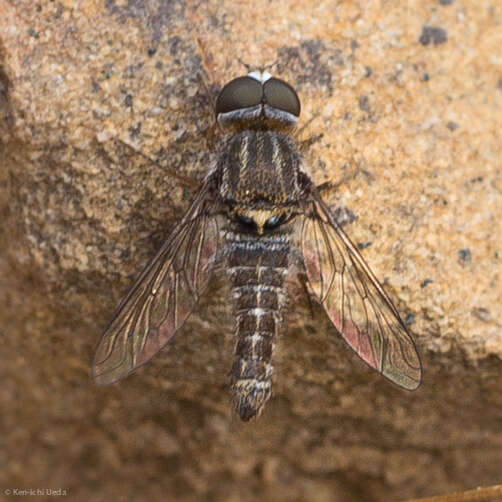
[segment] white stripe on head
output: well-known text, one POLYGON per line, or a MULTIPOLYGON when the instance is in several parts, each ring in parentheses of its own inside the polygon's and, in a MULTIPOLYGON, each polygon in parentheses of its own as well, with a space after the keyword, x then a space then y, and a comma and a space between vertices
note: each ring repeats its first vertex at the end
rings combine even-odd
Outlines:
POLYGON ((271 74, 265 71, 255 71, 248 73, 248 76, 255 79, 263 84, 264 83, 271 78, 273 78, 271 74))

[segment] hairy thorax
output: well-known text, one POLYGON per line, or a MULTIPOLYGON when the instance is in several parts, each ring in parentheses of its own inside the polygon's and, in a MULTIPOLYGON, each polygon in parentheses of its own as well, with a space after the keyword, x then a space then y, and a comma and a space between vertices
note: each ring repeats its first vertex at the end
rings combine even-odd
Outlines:
POLYGON ((232 205, 262 207, 283 207, 293 205, 297 200, 299 192, 297 177, 300 163, 300 157, 295 145, 288 135, 280 132, 268 130, 244 130, 232 136, 228 139, 220 157, 220 163, 223 176, 220 193, 224 201, 232 205))

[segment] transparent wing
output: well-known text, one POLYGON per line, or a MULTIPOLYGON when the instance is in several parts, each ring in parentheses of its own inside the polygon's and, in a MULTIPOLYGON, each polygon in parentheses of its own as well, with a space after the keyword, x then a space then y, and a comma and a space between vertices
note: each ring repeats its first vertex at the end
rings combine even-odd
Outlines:
POLYGON ((95 382, 100 385, 107 385, 125 377, 152 358, 168 341, 182 325, 208 284, 218 248, 219 232, 214 210, 214 201, 211 195, 211 181, 206 181, 182 221, 174 230, 157 254, 145 268, 117 309, 112 320, 100 339, 92 366, 92 375, 95 382))
POLYGON ((305 267, 310 285, 334 325, 352 349, 369 365, 400 386, 410 390, 416 389, 420 385, 422 372, 420 360, 414 343, 407 329, 390 299, 360 254, 356 247, 334 219, 326 205, 315 190, 304 218, 302 232, 302 248, 305 267))

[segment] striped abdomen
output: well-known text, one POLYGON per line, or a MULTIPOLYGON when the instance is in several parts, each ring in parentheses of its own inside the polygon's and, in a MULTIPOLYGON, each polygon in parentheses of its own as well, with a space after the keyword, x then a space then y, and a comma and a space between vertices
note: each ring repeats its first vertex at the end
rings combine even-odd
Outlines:
POLYGON ((236 410, 243 420, 248 420, 259 413, 271 394, 271 379, 273 371, 271 360, 276 332, 281 319, 281 308, 283 301, 283 291, 284 275, 288 266, 289 243, 285 235, 264 237, 231 234, 227 239, 228 270, 231 279, 236 319, 236 332, 237 340, 235 352, 235 360, 231 372, 231 385, 236 410))

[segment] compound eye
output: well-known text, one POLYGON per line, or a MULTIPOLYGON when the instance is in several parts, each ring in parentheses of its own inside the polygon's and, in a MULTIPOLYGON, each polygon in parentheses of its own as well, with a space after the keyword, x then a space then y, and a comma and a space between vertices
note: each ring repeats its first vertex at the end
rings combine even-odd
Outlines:
POLYGON ((281 215, 275 215, 268 219, 265 224, 265 228, 270 229, 276 228, 280 225, 285 222, 286 218, 287 217, 283 214, 281 215))
POLYGON ((245 215, 240 214, 236 214, 236 217, 238 221, 242 224, 246 226, 255 226, 255 223, 253 219, 245 215))
POLYGON ((262 84, 255 79, 247 76, 243 76, 235 79, 225 85, 219 94, 216 103, 216 115, 242 109, 253 107, 258 105, 262 102, 263 92, 262 84))
POLYGON ((300 115, 301 106, 300 101, 296 92, 288 83, 276 78, 271 78, 264 83, 264 90, 263 90, 266 102, 269 106, 289 113, 297 117, 300 115))

